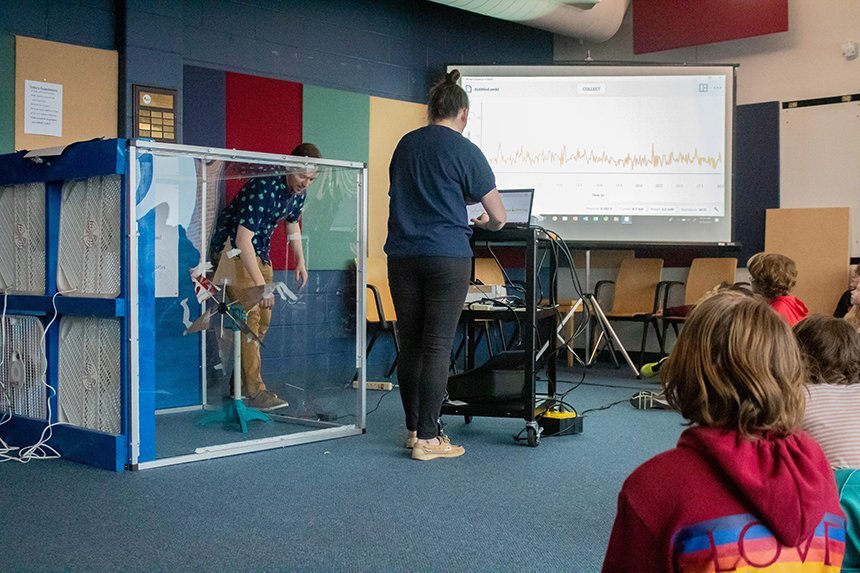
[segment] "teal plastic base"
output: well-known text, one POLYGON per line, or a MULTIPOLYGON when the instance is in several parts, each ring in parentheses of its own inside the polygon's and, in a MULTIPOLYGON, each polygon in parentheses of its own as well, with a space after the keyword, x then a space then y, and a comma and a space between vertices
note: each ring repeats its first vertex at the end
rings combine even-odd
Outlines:
POLYGON ((247 407, 242 400, 236 399, 227 404, 220 410, 207 413, 198 423, 201 427, 211 423, 220 422, 226 426, 231 426, 238 423, 240 430, 244 433, 248 432, 247 423, 254 420, 259 420, 265 422, 270 422, 271 418, 259 410, 254 408, 247 407))

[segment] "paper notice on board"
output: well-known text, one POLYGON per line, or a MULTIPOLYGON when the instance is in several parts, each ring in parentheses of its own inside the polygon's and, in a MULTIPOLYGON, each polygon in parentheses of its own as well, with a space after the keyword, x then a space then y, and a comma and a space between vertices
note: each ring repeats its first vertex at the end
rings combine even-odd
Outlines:
POLYGON ((24 121, 24 134, 44 135, 62 137, 63 86, 59 84, 25 80, 24 121))

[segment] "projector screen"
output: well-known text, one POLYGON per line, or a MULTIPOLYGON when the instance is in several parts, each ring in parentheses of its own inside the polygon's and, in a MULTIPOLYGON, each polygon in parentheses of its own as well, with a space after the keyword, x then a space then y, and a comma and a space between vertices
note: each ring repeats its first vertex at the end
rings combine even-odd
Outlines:
POLYGON ((448 66, 461 71, 461 85, 470 97, 470 117, 464 134, 484 152, 496 175, 498 189, 535 188, 532 223, 551 229, 567 240, 600 243, 647 243, 724 244, 732 242, 731 168, 735 70, 733 66, 448 66))

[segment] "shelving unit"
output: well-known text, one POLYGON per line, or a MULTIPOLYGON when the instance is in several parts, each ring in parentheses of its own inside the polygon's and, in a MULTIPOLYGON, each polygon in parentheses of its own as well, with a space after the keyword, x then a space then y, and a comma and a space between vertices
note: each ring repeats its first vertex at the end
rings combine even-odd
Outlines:
MULTIPOLYGON (((117 320, 122 341, 129 338, 128 301, 128 258, 129 235, 126 216, 128 205, 122 200, 118 219, 111 222, 119 233, 119 294, 111 297, 82 293, 59 294, 58 277, 63 191, 66 183, 110 176, 119 177, 120 195, 127 186, 127 141, 119 139, 82 142, 68 146, 60 153, 29 157, 23 152, 0 156, 0 186, 41 183, 45 185, 45 295, 7 293, 6 316, 26 315, 39 317, 44 327, 54 319, 44 338, 46 362, 45 382, 57 391, 50 397, 51 419, 38 419, 15 416, 0 427, 0 436, 11 445, 30 445, 38 440, 47 424, 61 422, 60 377, 60 339, 64 320, 76 317, 117 320)), ((129 390, 128 345, 117 342, 120 347, 119 374, 119 433, 109 433, 64 423, 52 427, 51 445, 67 459, 117 471, 123 471, 128 458, 128 416, 129 390)), ((74 241, 63 247, 80 253, 97 246, 101 225, 93 216, 86 220, 66 222, 74 241)), ((91 388, 101 382, 97 370, 85 383, 91 388)), ((80 192, 70 187, 69 193, 80 192)))

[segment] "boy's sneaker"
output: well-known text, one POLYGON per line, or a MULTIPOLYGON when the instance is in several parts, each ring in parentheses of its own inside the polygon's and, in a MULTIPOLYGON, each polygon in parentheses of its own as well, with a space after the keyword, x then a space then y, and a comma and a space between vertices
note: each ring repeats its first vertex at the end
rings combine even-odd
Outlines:
POLYGON ((279 398, 275 393, 269 390, 262 390, 252 397, 247 398, 246 406, 263 411, 270 411, 290 406, 288 402, 279 398))
POLYGON ((662 358, 656 362, 645 364, 641 367, 640 372, 640 378, 652 378, 658 375, 661 367, 663 363, 669 356, 662 358))
POLYGON ((633 407, 637 409, 671 409, 671 408, 663 392, 639 391, 630 398, 630 402, 633 407))
POLYGON ((427 444, 421 445, 416 443, 412 449, 412 459, 425 461, 440 458, 452 458, 461 456, 466 452, 462 446, 451 444, 449 440, 443 437, 438 437, 439 445, 431 445, 427 444))

